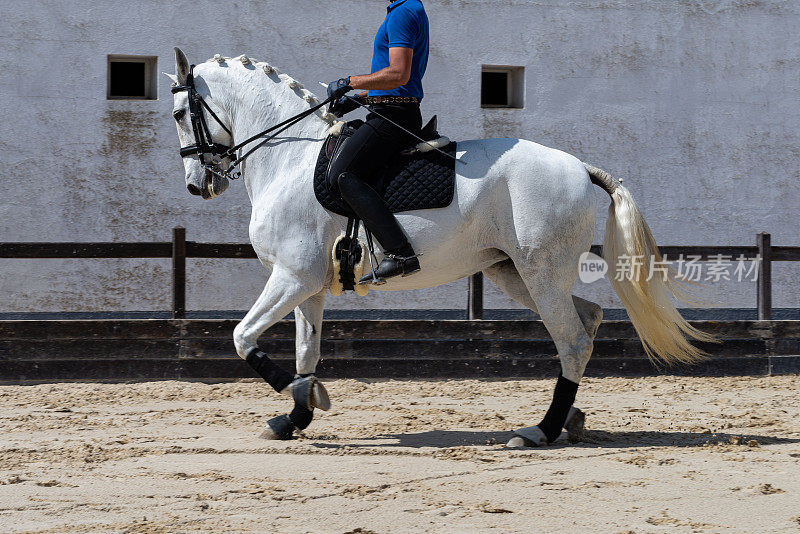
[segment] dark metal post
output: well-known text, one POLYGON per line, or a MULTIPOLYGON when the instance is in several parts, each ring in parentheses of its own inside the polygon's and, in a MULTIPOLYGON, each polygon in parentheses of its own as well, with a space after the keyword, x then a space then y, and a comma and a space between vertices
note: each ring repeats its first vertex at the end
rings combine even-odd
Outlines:
POLYGON ((761 257, 759 264, 757 286, 757 300, 758 320, 771 320, 772 299, 771 282, 771 237, 769 233, 762 232, 757 234, 757 241, 758 253, 761 257))
POLYGON ((469 320, 479 320, 483 319, 483 274, 479 272, 469 277, 468 296, 468 306, 467 315, 469 320))
POLYGON ((186 233, 185 228, 181 227, 173 227, 172 254, 172 317, 178 319, 182 319, 186 317, 186 233))

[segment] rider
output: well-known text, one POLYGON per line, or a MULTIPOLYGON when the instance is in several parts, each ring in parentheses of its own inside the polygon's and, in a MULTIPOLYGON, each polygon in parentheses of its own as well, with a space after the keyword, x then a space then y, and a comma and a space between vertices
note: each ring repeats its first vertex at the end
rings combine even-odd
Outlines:
MULTIPOLYGON (((429 29, 427 16, 421 0, 389 0, 386 18, 375 36, 371 74, 350 76, 333 82, 328 86, 328 96, 334 98, 330 112, 341 116, 357 107, 345 94, 353 89, 368 89, 355 97, 377 113, 368 113, 365 124, 343 143, 341 150, 329 173, 330 179, 335 182, 342 198, 382 245, 385 257, 376 270, 377 277, 381 279, 410 274, 420 269, 419 262, 413 249, 396 219, 374 188, 381 168, 402 149, 413 143, 413 138, 376 114, 381 115, 415 133, 419 133, 422 126, 420 103, 423 97, 422 78, 425 72, 428 58, 429 29)), ((372 281, 372 275, 361 278, 360 283, 372 281)))

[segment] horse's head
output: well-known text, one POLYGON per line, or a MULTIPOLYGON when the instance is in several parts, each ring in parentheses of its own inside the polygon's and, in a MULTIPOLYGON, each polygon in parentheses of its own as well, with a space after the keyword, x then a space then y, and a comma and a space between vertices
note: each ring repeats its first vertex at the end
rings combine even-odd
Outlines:
POLYGON ((188 191, 192 194, 208 199, 218 196, 227 189, 229 183, 228 178, 222 174, 228 167, 230 160, 223 152, 233 144, 230 123, 227 119, 228 115, 219 103, 212 98, 210 88, 200 74, 194 72, 185 55, 179 48, 175 48, 175 75, 166 74, 174 81, 172 89, 174 97, 172 115, 176 122, 185 172, 185 179, 188 191))

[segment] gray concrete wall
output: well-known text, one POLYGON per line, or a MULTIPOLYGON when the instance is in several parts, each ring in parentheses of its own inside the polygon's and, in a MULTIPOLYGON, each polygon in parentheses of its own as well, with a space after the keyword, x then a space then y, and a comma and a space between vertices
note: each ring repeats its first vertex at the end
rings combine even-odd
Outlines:
MULTIPOLYGON (((700 0, 662 1, 584 0, 557 2, 506 0, 444 0, 428 3, 432 44, 423 113, 440 115, 440 130, 454 138, 518 136, 565 150, 626 180, 661 244, 753 244, 758 231, 771 231, 774 245, 799 245, 800 156, 800 4, 790 0, 700 0), (518 111, 479 108, 480 64, 524 65, 526 107, 518 111)), ((172 100, 166 77, 159 80, 158 101, 106 101, 106 54, 158 55, 160 71, 172 72, 172 46, 180 45, 192 61, 243 53, 269 61, 313 88, 318 81, 369 70, 372 37, 384 14, 384 3, 376 0, 265 0, 241 3, 204 0, 121 2, 86 0, 27 2, 8 0, 0 4, 0 73, 0 164, 4 197, 0 205, 0 241, 167 241, 172 226, 184 225, 191 240, 246 242, 249 205, 242 183, 237 183, 221 198, 206 203, 186 193, 170 109, 172 100)), ((168 260, 1 260, 0 265, 0 311, 159 310, 169 308, 168 260)), ((190 261, 189 309, 247 309, 263 285, 266 272, 254 261, 190 261)), ((456 309, 465 305, 464 281, 438 289, 396 294, 329 298, 329 308, 411 307, 456 309)), ((754 307, 753 283, 708 284, 708 306, 754 307)), ((800 266, 775 266, 775 307, 800 307, 800 266)), ((620 306, 605 280, 576 290, 608 307, 620 306)), ((598 188, 598 229, 595 242, 601 241, 607 198, 598 188)), ((486 305, 501 308, 516 307, 490 287, 486 305)))

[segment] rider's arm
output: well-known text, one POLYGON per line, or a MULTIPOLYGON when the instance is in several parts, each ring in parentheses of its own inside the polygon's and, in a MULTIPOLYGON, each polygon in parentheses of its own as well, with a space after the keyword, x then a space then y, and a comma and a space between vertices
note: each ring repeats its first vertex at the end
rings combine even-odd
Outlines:
POLYGON ((389 59, 390 65, 372 74, 360 75, 355 75, 350 77, 350 86, 354 89, 391 90, 406 84, 410 78, 411 72, 413 53, 413 48, 397 47, 389 47, 389 59))

